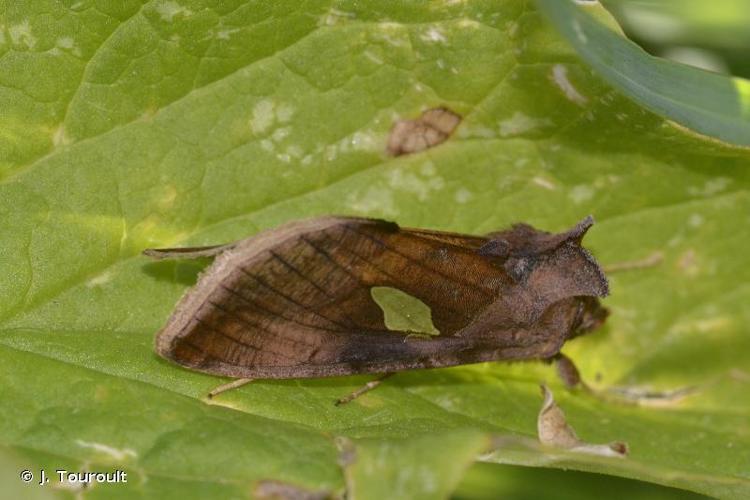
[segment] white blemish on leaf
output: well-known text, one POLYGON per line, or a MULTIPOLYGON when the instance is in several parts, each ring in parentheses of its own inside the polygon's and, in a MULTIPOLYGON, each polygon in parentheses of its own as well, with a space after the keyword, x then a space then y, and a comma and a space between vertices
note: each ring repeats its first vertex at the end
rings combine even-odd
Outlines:
POLYGON ((461 204, 465 204, 473 198, 473 193, 467 189, 462 187, 457 190, 454 195, 454 199, 457 203, 461 204))
POLYGON ((63 146, 71 143, 72 141, 67 134, 64 124, 60 124, 54 131, 52 135, 52 142, 55 147, 63 146))
POLYGON ((170 0, 156 5, 156 10, 163 21, 171 23, 175 17, 179 15, 184 16, 189 16, 194 12, 174 1, 170 0))
POLYGON ((352 150, 359 151, 379 151, 383 140, 382 135, 378 135, 372 132, 366 131, 358 131, 345 139, 346 143, 352 150))
POLYGON ((699 214, 696 213, 691 215, 688 220, 688 224, 692 227, 696 227, 695 228, 699 227, 703 224, 704 220, 703 216, 699 214))
POLYGON ((572 27, 577 37, 580 42, 585 44, 588 42, 588 38, 581 26, 578 19, 573 19, 572 23, 572 27))
POLYGON ((681 255, 677 261, 677 265, 678 269, 686 275, 690 277, 694 277, 700 274, 700 268, 698 264, 698 260, 697 255, 694 249, 688 249, 681 255))
POLYGON ((86 288, 93 288, 101 286, 112 280, 112 275, 110 271, 106 271, 90 279, 86 283, 86 288))
POLYGON ((688 193, 692 196, 711 196, 719 193, 725 190, 731 182, 731 179, 724 177, 718 177, 707 181, 706 181, 703 187, 696 187, 694 186, 688 187, 688 193))
POLYGON ((258 135, 264 133, 273 125, 275 116, 274 111, 274 102, 269 99, 263 99, 254 106, 250 123, 251 128, 254 134, 258 135))
POLYGON ((319 19, 318 26, 332 26, 336 25, 345 20, 348 20, 356 18, 356 15, 353 13, 340 10, 335 8, 331 8, 330 10, 319 19))
POLYGON ((554 82, 563 92, 566 97, 571 101, 581 106, 585 105, 589 100, 577 90, 570 81, 567 75, 567 67, 562 64, 555 64, 552 68, 552 78, 554 82))
POLYGON ((383 60, 371 50, 365 50, 363 53, 364 56, 371 61, 376 64, 379 65, 383 64, 383 60))
POLYGON ((536 185, 543 188, 548 190, 553 191, 557 189, 557 187, 554 183, 549 180, 542 177, 537 176, 532 178, 532 182, 536 185))
POLYGON ((543 119, 532 118, 517 110, 511 118, 499 122, 499 132, 502 137, 516 136, 533 130, 540 127, 551 125, 551 121, 545 118, 543 119))
POLYGON ((518 22, 514 21, 510 21, 506 23, 505 28, 507 31, 508 36, 512 38, 516 36, 518 34, 519 28, 520 26, 518 22))
POLYGON ((679 323, 670 328, 668 333, 670 337, 675 337, 691 333, 710 334, 727 330, 735 326, 733 321, 730 317, 724 316, 712 316, 699 319, 692 319, 685 321, 679 323))
POLYGON ((263 150, 270 152, 274 150, 275 148, 273 142, 269 139, 264 139, 260 141, 260 145, 263 150))
POLYGON ((32 34, 32 30, 28 20, 25 20, 18 24, 10 26, 8 30, 12 43, 16 46, 23 45, 32 50, 36 45, 37 41, 36 37, 32 34))
POLYGON ((393 195, 393 191, 387 187, 374 185, 376 186, 369 186, 363 194, 358 191, 350 193, 347 197, 347 205, 354 211, 365 214, 378 213, 390 217, 394 217, 398 215, 398 211, 395 207, 393 195))
POLYGON ((606 274, 607 273, 618 271, 623 271, 641 269, 657 266, 663 261, 664 257, 663 252, 657 250, 645 257, 640 259, 628 261, 618 262, 604 266, 603 268, 606 274))
POLYGON ((327 146, 326 145, 324 152, 324 157, 327 162, 331 162, 335 160, 338 156, 338 146, 335 144, 327 146))
POLYGON ((343 138, 336 143, 326 147, 326 160, 331 161, 337 158, 338 154, 347 154, 351 152, 366 151, 381 151, 384 140, 383 134, 370 131, 357 131, 343 138))
POLYGON ((292 158, 298 159, 302 157, 304 153, 302 149, 299 146, 295 145, 291 145, 287 147, 286 154, 290 156, 292 158))
POLYGON ((167 211, 173 207, 178 195, 178 191, 174 185, 170 184, 164 184, 161 190, 161 195, 157 199, 157 203, 160 209, 164 211, 167 211))
POLYGON ((285 163, 289 163, 291 160, 291 158, 289 154, 285 153, 280 153, 275 156, 279 159, 279 160, 285 163))
POLYGON ((393 47, 404 47, 409 46, 410 42, 407 33, 401 24, 390 22, 383 22, 378 24, 379 30, 375 35, 376 37, 381 39, 393 47))
POLYGON ((76 444, 81 447, 92 449, 103 454, 105 454, 118 461, 121 461, 127 458, 135 458, 138 456, 136 452, 130 448, 120 449, 96 442, 89 442, 81 440, 76 440, 76 444))
POLYGON ((447 41, 445 35, 438 28, 433 26, 429 28, 426 32, 422 33, 420 37, 423 41, 427 42, 438 43, 443 43, 447 41))
POLYGON ((607 392, 629 402, 638 404, 640 406, 661 407, 663 408, 673 406, 688 397, 694 394, 698 391, 698 386, 687 386, 674 389, 664 390, 656 390, 646 386, 616 386, 608 388, 607 392))
POLYGON ((426 465, 421 463, 418 467, 418 474, 421 484, 421 491, 428 493, 433 493, 437 491, 437 483, 436 479, 435 472, 426 465))
POLYGON ((288 122, 294 114, 295 110, 293 106, 287 103, 280 103, 276 108, 276 118, 279 122, 284 123, 288 122))
POLYGON ((518 168, 522 168, 529 163, 530 159, 525 157, 518 157, 514 162, 514 167, 518 168))
POLYGON ((435 175, 437 171, 434 164, 430 161, 428 161, 423 163, 420 167, 420 174, 427 177, 435 175))
POLYGON ((481 27, 480 23, 472 19, 467 18, 463 18, 458 22, 458 26, 462 28, 468 28, 477 29, 481 27))
POLYGON ((275 130, 272 135, 272 139, 276 142, 280 142, 290 135, 291 131, 291 127, 282 127, 275 130))
POLYGON ((458 137, 463 138, 497 138, 497 131, 491 128, 477 125, 467 125, 458 128, 457 133, 458 137))
POLYGON ((684 238, 682 236, 678 235, 671 238, 671 239, 667 241, 667 246, 671 248, 673 248, 681 244, 684 238))
POLYGON ((590 186, 584 185, 575 185, 570 191, 568 196, 574 203, 579 204, 589 200, 594 196, 594 190, 590 186))
POLYGON ((229 40, 233 34, 238 32, 241 31, 238 27, 233 29, 229 29, 221 30, 216 33, 216 38, 220 40, 229 40))
POLYGON ((414 194, 419 201, 425 201, 432 191, 438 191, 443 189, 445 183, 443 177, 436 175, 428 176, 425 178, 421 177, 410 171, 398 167, 387 174, 389 184, 392 188, 408 192, 414 194))
POLYGON ((63 49, 68 49, 68 50, 72 49, 75 45, 73 38, 69 37, 61 37, 56 40, 56 46, 63 49))

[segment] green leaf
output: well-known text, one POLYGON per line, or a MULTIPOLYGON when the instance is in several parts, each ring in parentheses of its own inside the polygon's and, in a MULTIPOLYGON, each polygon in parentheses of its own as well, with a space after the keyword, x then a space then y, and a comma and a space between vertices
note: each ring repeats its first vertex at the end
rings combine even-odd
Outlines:
POLYGON ((750 47, 750 32, 746 29, 750 21, 750 2, 746 0, 715 0, 709 3, 699 0, 604 0, 604 6, 622 14, 630 27, 640 36, 664 43, 686 46, 697 45, 743 51, 750 47))
POLYGON ((465 471, 477 455, 489 446, 489 438, 475 429, 441 433, 439 440, 428 434, 404 439, 364 439, 354 443, 345 441, 342 445, 344 457, 344 468, 348 486, 347 492, 351 497, 365 500, 386 498, 410 500, 440 498, 447 498, 456 487, 465 471))
MULTIPOLYGON (((497 449, 483 459, 506 463, 571 468, 639 479, 729 498, 749 496, 750 339, 747 335, 750 270, 746 265, 750 152, 701 138, 643 109, 599 79, 529 3, 518 0, 415 4, 372 1, 209 3, 165 0, 117 5, 18 3, 2 8, 0 149, 5 174, 0 184, 0 438, 0 444, 38 467, 127 471, 133 482, 94 486, 85 496, 137 495, 149 498, 246 496, 260 481, 274 480, 312 491, 344 492, 346 471, 338 464, 337 436, 365 443, 360 472, 367 469, 382 444, 402 441, 410 451, 387 466, 406 473, 430 466, 445 492, 466 467, 465 452, 454 462, 431 450, 434 442, 460 435, 494 435, 497 449), (372 379, 366 376, 312 380, 258 381, 208 402, 206 393, 226 380, 189 371, 156 357, 152 339, 202 267, 194 262, 152 262, 139 254, 144 248, 217 244, 239 239, 289 220, 329 213, 382 217, 409 226, 483 234, 522 220, 549 231, 563 230, 591 212, 599 221, 584 241, 602 263, 612 264, 660 253, 664 261, 656 267, 612 275, 611 315, 603 329, 568 343, 564 351, 577 362, 584 378, 601 389, 619 385, 664 390, 696 385, 691 396, 656 406, 629 406, 561 388, 550 365, 498 363, 398 374, 347 406, 335 407, 332 402, 372 379), (628 441, 632 452, 626 460, 585 457, 536 446, 536 416, 541 403, 537 384, 546 379, 579 438, 588 442, 628 441), (450 140, 423 153, 391 159, 383 151, 393 121, 446 105, 465 118, 450 140)), ((424 482, 407 481, 404 495, 425 495, 424 482)), ((368 477, 355 472, 353 487, 368 477)))
POLYGON ((696 500, 708 498, 702 495, 637 481, 582 472, 512 466, 501 466, 479 462, 468 471, 462 482, 451 497, 456 500, 493 500, 499 498, 511 498, 521 500, 530 500, 553 497, 558 500, 574 500, 607 498, 615 500, 669 500, 696 500))
POLYGON ((739 145, 750 146, 750 81, 709 72, 682 64, 651 56, 610 26, 615 23, 598 1, 588 2, 575 2, 571 0, 538 0, 539 5, 584 59, 596 69, 603 77, 620 91, 648 109, 700 133, 739 145), (604 19, 605 23, 599 22, 595 17, 604 19))

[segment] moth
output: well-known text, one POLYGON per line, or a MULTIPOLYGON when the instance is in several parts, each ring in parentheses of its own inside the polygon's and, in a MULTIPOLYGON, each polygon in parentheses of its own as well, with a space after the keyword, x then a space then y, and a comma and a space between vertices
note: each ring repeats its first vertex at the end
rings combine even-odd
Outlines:
MULTIPOLYGON (((143 253, 156 258, 188 258, 215 256, 213 263, 203 272, 196 285, 184 295, 164 327, 156 334, 155 349, 160 356, 188 368, 211 374, 246 379, 314 378, 366 373, 385 374, 406 370, 442 367, 491 361, 564 360, 559 352, 567 340, 598 328, 608 315, 598 299, 608 294, 608 280, 591 254, 581 246, 581 240, 594 222, 590 215, 569 230, 553 235, 523 223, 483 236, 401 227, 393 222, 363 218, 328 216, 292 222, 227 245, 195 248, 149 249, 143 253), (413 332, 387 329, 383 312, 370 294, 374 287, 392 287, 418 299, 429 307, 438 336, 415 336, 413 332)), ((575 367, 569 362, 561 367, 575 384, 575 367)))

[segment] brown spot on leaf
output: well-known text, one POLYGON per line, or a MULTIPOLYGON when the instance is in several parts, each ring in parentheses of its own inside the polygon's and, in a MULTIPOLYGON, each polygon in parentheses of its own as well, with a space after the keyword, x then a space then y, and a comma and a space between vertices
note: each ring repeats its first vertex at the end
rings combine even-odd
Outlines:
POLYGON ((419 118, 412 120, 398 120, 391 129, 387 147, 388 153, 393 156, 415 153, 435 146, 447 140, 463 118, 446 107, 439 107, 430 109, 422 113, 419 118))
POLYGON ((563 412, 554 400, 552 393, 546 385, 541 386, 544 399, 543 404, 539 414, 537 423, 539 440, 542 444, 567 449, 573 451, 604 456, 622 457, 628 454, 628 445, 623 442, 614 442, 606 444, 590 444, 579 439, 574 430, 567 422, 563 412))

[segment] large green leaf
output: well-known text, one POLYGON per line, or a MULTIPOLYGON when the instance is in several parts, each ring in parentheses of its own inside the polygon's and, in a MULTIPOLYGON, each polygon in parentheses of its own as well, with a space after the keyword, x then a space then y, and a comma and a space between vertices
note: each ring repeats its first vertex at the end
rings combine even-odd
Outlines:
POLYGON ((613 85, 645 107, 696 131, 732 143, 750 147, 750 80, 717 74, 682 64, 651 56, 610 26, 615 23, 598 1, 577 2, 573 0, 537 0, 540 6, 572 45, 576 47, 582 57, 613 85))
MULTIPOLYGON (((407 450, 383 471, 434 471, 435 491, 448 491, 468 464, 471 442, 450 462, 431 450, 434 442, 459 436, 503 436, 481 455, 488 461, 582 469, 636 478, 724 497, 742 498, 750 493, 750 438, 748 270, 746 262, 750 152, 699 138, 640 108, 595 76, 527 1, 403 4, 357 1, 261 2, 221 4, 166 0, 143 3, 94 4, 16 3, 3 7, 0 70, 2 178, 0 199, 0 444, 38 467, 100 470, 123 467, 136 481, 92 488, 86 497, 136 493, 147 497, 246 496, 259 481, 272 479, 314 491, 342 492, 346 476, 365 485, 381 445, 398 442, 407 450), (629 406, 562 389, 549 366, 492 364, 399 374, 348 406, 334 407, 333 401, 367 381, 369 377, 256 382, 208 403, 204 394, 223 380, 183 370, 154 356, 151 339, 202 266, 198 263, 150 262, 139 253, 145 247, 223 243, 290 220, 326 212, 386 217, 403 225, 483 233, 520 221, 559 231, 592 212, 599 221, 585 241, 604 264, 632 260, 660 252, 665 259, 658 267, 613 275, 608 326, 565 347, 589 381, 597 386, 626 385, 664 389, 699 385, 692 396, 657 407, 629 406), (627 459, 607 459, 546 450, 534 444, 540 381, 546 379, 580 438, 593 442, 628 441, 633 452, 627 459), (384 154, 386 136, 394 120, 443 104, 465 116, 453 139, 425 153, 393 159, 384 154), (360 464, 342 469, 336 435, 350 439, 360 464)), ((424 480, 408 480, 403 494, 425 495, 424 480)))

